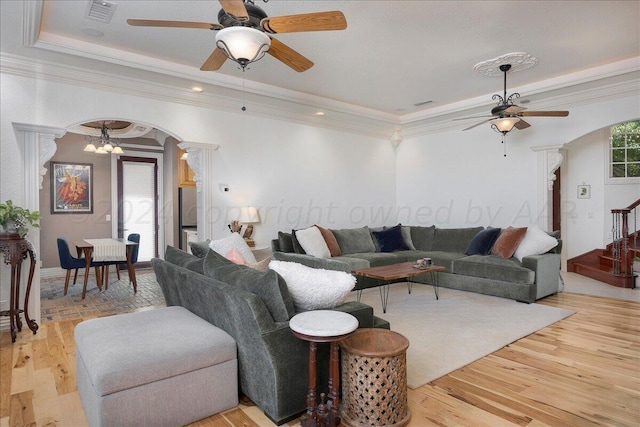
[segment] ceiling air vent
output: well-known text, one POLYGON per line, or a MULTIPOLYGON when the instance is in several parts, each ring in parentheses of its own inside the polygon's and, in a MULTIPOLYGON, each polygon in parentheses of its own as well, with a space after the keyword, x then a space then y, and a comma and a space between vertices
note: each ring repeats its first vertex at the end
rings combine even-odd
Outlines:
POLYGON ((109 23, 115 11, 117 4, 102 0, 92 0, 88 4, 86 12, 86 17, 90 19, 96 20, 105 23, 109 23))

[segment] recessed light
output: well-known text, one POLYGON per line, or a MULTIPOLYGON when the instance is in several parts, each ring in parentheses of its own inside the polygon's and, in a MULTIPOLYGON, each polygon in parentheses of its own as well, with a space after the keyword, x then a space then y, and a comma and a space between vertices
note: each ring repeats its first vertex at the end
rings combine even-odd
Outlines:
POLYGON ((203 92, 203 88, 198 86, 195 86, 191 88, 192 91, 198 93, 199 93, 203 92))
POLYGON ((323 116, 326 114, 322 111, 318 111, 314 114, 317 116, 323 116))

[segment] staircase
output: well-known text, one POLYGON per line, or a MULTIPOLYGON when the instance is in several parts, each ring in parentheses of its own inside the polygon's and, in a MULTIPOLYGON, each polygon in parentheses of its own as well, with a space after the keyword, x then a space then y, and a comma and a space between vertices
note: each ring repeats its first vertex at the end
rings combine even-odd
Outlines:
POLYGON ((612 209, 613 221, 613 241, 604 249, 596 249, 568 260, 567 265, 567 271, 574 272, 618 287, 629 288, 635 288, 638 272, 633 270, 634 258, 640 258, 640 232, 637 221, 638 206, 640 206, 640 198, 626 209, 612 209), (631 217, 632 224, 628 223, 631 217))

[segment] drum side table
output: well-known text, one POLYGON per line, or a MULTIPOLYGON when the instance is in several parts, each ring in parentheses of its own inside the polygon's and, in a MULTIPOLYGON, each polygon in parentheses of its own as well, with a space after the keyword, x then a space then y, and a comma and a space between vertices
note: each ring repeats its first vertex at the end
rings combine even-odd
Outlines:
POLYGON ((357 331, 341 342, 342 352, 342 370, 343 398, 342 419, 346 425, 353 427, 365 427, 374 426, 397 427, 405 426, 409 422, 411 414, 408 406, 406 368, 406 351, 409 345, 407 338, 394 331, 372 328, 364 328, 357 331))

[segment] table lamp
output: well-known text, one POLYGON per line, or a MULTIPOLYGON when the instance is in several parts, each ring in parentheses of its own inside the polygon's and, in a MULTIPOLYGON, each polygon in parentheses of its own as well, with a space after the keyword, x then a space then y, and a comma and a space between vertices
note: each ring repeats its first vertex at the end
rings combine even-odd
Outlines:
POLYGON ((238 220, 239 224, 247 224, 244 232, 242 236, 246 242, 249 247, 254 247, 255 243, 251 236, 252 236, 253 232, 253 224, 259 223, 260 221, 258 210, 256 207, 253 206, 241 207, 240 214, 238 220))

